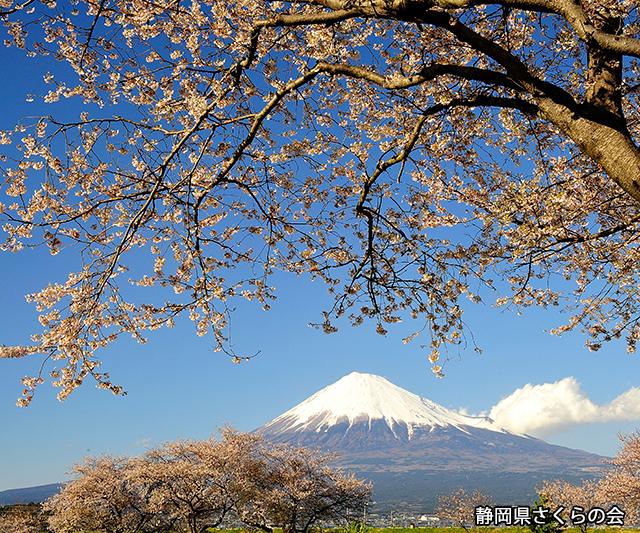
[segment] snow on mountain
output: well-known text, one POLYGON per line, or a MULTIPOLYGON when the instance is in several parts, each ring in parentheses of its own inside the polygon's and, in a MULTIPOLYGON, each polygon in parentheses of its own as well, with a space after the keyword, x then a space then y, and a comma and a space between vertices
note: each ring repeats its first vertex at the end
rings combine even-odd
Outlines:
POLYGON ((309 398, 262 427, 261 432, 273 435, 290 431, 325 431, 329 428, 347 422, 349 427, 357 423, 367 422, 370 428, 373 421, 383 420, 393 433, 396 427, 405 426, 410 439, 416 427, 435 426, 444 427, 453 426, 464 431, 465 426, 504 432, 501 428, 496 427, 490 418, 468 416, 449 409, 405 390, 376 375, 354 372, 321 390, 309 398))

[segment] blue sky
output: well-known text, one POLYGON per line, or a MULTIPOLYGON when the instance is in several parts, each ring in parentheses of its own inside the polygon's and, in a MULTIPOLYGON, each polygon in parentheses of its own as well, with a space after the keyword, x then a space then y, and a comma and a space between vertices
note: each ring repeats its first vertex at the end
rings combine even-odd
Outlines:
MULTIPOLYGON (((539 413, 522 411, 522 417, 545 417, 548 410, 565 414, 586 399, 603 406, 634 387, 640 387, 640 356, 627 354, 624 342, 610 343, 594 354, 583 347, 584 339, 579 333, 568 334, 559 339, 544 331, 561 324, 565 318, 554 311, 531 309, 520 315, 495 309, 489 305, 467 306, 466 319, 483 354, 467 349, 446 364, 444 379, 437 379, 432 372, 427 349, 420 349, 421 338, 406 345, 401 342, 415 324, 403 323, 390 328, 387 338, 377 335, 371 322, 355 329, 345 323, 331 336, 309 327, 307 323, 321 321, 321 311, 330 306, 330 297, 321 283, 279 274, 272 279, 279 296, 268 313, 261 310, 259 303, 238 301, 231 326, 236 353, 242 356, 262 351, 253 361, 235 364, 223 354, 212 351, 212 338, 198 338, 190 321, 181 319, 173 330, 164 329, 150 335, 146 346, 124 338, 102 351, 103 369, 129 393, 124 398, 96 389, 89 380, 63 404, 54 399, 57 391, 47 384, 39 387, 32 407, 20 408, 14 405, 22 390, 19 379, 38 372, 40 359, 0 360, 0 490, 64 481, 63 471, 85 455, 105 452, 135 454, 162 440, 206 437, 225 421, 240 430, 253 430, 352 371, 375 373, 406 389, 448 407, 474 414, 489 413, 496 404, 526 385, 552 384, 572 376, 581 387, 576 392, 555 385, 552 405, 539 413)), ((0 254, 0 342, 7 345, 28 343, 30 334, 39 332, 35 307, 25 302, 24 295, 56 281, 61 282, 77 265, 73 252, 52 257, 44 250, 0 254)), ((42 110, 38 103, 26 103, 27 93, 44 94, 47 90, 41 76, 57 65, 47 58, 26 58, 24 52, 12 48, 0 50, 1 80, 0 129, 9 128, 21 117, 56 111, 68 112, 74 105, 70 100, 42 110)), ((627 420, 573 424, 568 416, 565 424, 544 437, 547 441, 606 455, 615 455, 618 446, 617 433, 634 431, 637 421, 627 420)))

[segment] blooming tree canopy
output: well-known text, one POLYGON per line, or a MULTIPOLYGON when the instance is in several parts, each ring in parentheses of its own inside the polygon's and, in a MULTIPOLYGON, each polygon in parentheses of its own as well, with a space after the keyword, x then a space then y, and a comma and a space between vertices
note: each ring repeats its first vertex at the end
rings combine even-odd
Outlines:
POLYGON ((476 507, 492 506, 492 495, 477 489, 470 494, 462 488, 453 490, 450 494, 444 494, 439 497, 438 505, 435 510, 437 516, 449 521, 454 525, 463 529, 467 532, 477 529, 476 522, 476 507))
MULTIPOLYGON (((560 479, 555 479, 551 481, 545 480, 541 489, 536 489, 542 499, 553 507, 552 511, 557 511, 560 507, 564 508, 560 514, 563 520, 568 524, 572 518, 572 512, 574 508, 580 508, 583 510, 588 511, 595 507, 605 507, 609 508, 613 505, 608 501, 618 502, 619 500, 608 500, 605 494, 602 490, 602 485, 601 480, 583 480, 581 485, 575 485, 560 479)), ((586 520, 582 523, 577 524, 579 529, 582 533, 586 533, 589 524, 586 520)))
POLYGON ((600 492, 610 501, 622 504, 628 521, 637 522, 640 518, 640 431, 636 431, 629 434, 619 434, 621 446, 616 458, 608 461, 612 467, 600 484, 600 492))
POLYGON ((348 523, 371 503, 372 484, 356 478, 353 474, 331 468, 330 464, 334 456, 316 449, 280 444, 265 447, 262 453, 263 459, 262 468, 251 477, 246 490, 234 508, 239 519, 252 528, 272 533, 276 524, 285 533, 306 533, 324 522, 329 524, 348 523))
POLYGON ((100 530, 109 533, 140 532, 156 522, 150 501, 149 491, 147 487, 138 487, 129 479, 137 464, 130 457, 105 454, 99 457, 86 457, 82 462, 74 464, 69 473, 73 476, 73 480, 66 484, 61 491, 46 502, 45 510, 51 513, 47 522, 53 531, 66 533, 81 530, 100 530))
POLYGON ((11 509, 5 508, 0 515, 0 533, 37 533, 43 530, 44 520, 37 514, 38 510, 33 503, 28 505, 18 505, 11 509))
POLYGON ((206 440, 180 440, 173 442, 165 442, 147 451, 139 460, 132 477, 137 486, 146 488, 150 496, 150 505, 158 515, 166 514, 170 522, 183 524, 189 533, 202 533, 208 529, 217 527, 247 491, 246 487, 260 470, 261 459, 260 452, 264 442, 259 436, 246 433, 238 433, 230 428, 224 428, 221 433, 222 439, 212 437, 206 440))
MULTIPOLYGON (((123 391, 101 370, 98 349, 125 333, 142 341, 147 330, 173 325, 177 314, 189 314, 200 336, 210 331, 218 348, 225 349, 230 303, 235 297, 259 301, 267 310, 275 294, 269 278, 276 269, 323 280, 336 300, 316 326, 332 332, 342 316, 357 324, 373 318, 379 333, 404 318, 418 319, 415 331, 430 334, 430 358, 438 375, 448 345, 460 343, 465 331, 460 299, 494 298, 500 306, 563 305, 571 317, 554 332, 584 327, 592 350, 611 338, 625 337, 632 352, 640 335, 637 230, 640 219, 640 150, 637 145, 640 32, 637 0, 182 0, 0 0, 0 14, 10 35, 6 43, 67 62, 75 73, 66 80, 47 73, 48 101, 74 97, 78 116, 66 122, 55 116, 28 120, 1 134, 3 249, 13 251, 44 242, 54 254, 74 244, 82 261, 65 283, 51 285, 28 297, 40 309, 43 330, 30 345, 0 348, 1 358, 35 355, 65 362, 51 375, 63 399, 89 375, 116 394, 123 391), (129 287, 166 287, 166 295, 146 298, 129 287), (143 272, 145 250, 153 257, 143 272)), ((23 405, 29 402, 42 376, 25 378, 23 405)))
MULTIPOLYGON (((98 458, 88 457, 72 468, 73 479, 45 504, 50 528, 57 533, 77 531, 103 531, 110 533, 183 530, 192 533, 202 533, 218 525, 230 513, 249 526, 271 533, 275 524, 287 533, 304 533, 323 520, 335 524, 345 523, 362 512, 371 499, 371 484, 330 467, 332 456, 313 450, 282 445, 272 445, 258 435, 238 432, 228 427, 221 429, 221 439, 213 436, 206 440, 181 440, 161 443, 137 458, 104 455, 98 458)), ((15 514, 0 523, 0 531, 4 532, 3 525, 16 527, 20 533, 32 533, 25 527, 35 520, 25 521, 23 514, 15 514)))

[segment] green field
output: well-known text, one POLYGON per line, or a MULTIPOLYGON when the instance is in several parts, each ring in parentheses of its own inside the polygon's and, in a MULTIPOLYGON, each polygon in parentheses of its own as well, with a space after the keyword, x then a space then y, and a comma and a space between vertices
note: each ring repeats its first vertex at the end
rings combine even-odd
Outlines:
MULTIPOLYGON (((533 533, 528 527, 483 527, 471 528, 467 531, 459 527, 393 527, 383 528, 367 527, 362 529, 356 528, 360 533, 533 533)), ((588 528, 588 533, 605 533, 610 532, 621 533, 621 529, 626 533, 640 533, 640 528, 598 527, 596 528, 588 528)), ((14 511, 19 508, 35 514, 39 514, 40 504, 30 504, 28 505, 20 505, 0 507, 0 515, 14 511)), ((207 533, 261 533, 260 530, 255 530, 240 528, 209 528, 207 533)), ((326 529, 320 528, 312 528, 309 533, 357 533, 352 527, 326 529)), ((561 529, 561 533, 582 533, 579 528, 561 529)), ((282 533, 282 529, 274 529, 273 533, 282 533)), ((184 533, 177 531, 168 531, 164 533, 184 533)))

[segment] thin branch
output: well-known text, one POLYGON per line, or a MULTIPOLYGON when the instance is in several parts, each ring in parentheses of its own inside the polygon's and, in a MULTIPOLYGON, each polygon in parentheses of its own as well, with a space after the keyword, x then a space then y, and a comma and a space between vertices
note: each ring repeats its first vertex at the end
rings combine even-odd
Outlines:
POLYGON ((96 14, 93 20, 87 36, 79 62, 79 67, 82 71, 82 66, 94 32, 96 25, 103 11, 106 0, 101 0, 96 14))

